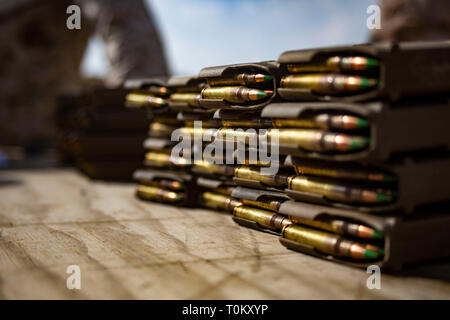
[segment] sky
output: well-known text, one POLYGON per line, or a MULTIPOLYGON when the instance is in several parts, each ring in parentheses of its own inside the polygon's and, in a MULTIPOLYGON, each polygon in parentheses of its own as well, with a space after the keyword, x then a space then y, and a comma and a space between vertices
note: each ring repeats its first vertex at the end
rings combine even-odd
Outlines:
MULTIPOLYGON (((196 75, 202 67, 234 63, 276 60, 281 53, 287 50, 358 43, 368 41, 369 31, 366 26, 367 7, 372 4, 376 4, 377 0, 315 0, 311 1, 301 0, 152 0, 145 0, 155 20, 163 42, 171 74, 176 75, 196 75)), ((102 42, 99 37, 94 37, 90 42, 82 66, 83 73, 87 75, 104 76, 108 70, 108 63, 104 55, 102 42)))

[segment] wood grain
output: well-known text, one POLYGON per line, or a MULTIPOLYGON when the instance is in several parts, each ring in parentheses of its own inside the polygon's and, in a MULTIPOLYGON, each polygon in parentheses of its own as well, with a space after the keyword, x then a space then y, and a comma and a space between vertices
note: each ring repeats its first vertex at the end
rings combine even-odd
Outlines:
POLYGON ((22 171, 0 172, 0 299, 267 299, 383 299, 450 298, 449 263, 398 276, 382 274, 382 290, 370 290, 365 286, 368 274, 364 271, 324 261, 288 250, 280 245, 276 237, 241 227, 235 224, 229 215, 207 210, 178 208, 134 199, 134 185, 90 181, 76 172, 69 170, 22 171), (66 268, 70 265, 80 265, 82 277, 81 290, 67 290, 66 285, 66 268), (439 276, 447 273, 447 278, 439 276))

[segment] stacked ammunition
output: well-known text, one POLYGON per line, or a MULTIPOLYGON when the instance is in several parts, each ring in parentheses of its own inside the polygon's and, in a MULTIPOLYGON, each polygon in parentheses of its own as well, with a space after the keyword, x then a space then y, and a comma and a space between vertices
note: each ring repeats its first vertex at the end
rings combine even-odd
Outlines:
POLYGON ((245 168, 236 176, 246 179, 251 178, 272 188, 280 189, 289 199, 280 205, 278 213, 288 217, 291 223, 281 229, 281 243, 291 249, 328 259, 362 267, 374 263, 388 268, 399 269, 402 265, 411 261, 450 255, 449 249, 434 250, 432 255, 413 253, 402 246, 406 242, 413 243, 422 250, 446 243, 446 248, 450 247, 450 238, 442 232, 441 223, 450 227, 450 216, 447 203, 450 199, 448 180, 450 176, 449 140, 450 132, 442 118, 450 116, 448 97, 450 90, 440 83, 450 80, 449 74, 435 74, 432 59, 442 62, 449 49, 449 43, 434 44, 378 44, 284 52, 278 60, 281 71, 278 93, 282 101, 265 106, 260 115, 264 119, 284 118, 297 123, 295 129, 280 128, 275 141, 267 142, 279 144, 279 153, 288 155, 286 164, 295 168, 295 176, 276 175, 261 178, 256 171, 245 168), (427 62, 420 67, 426 70, 422 75, 411 74, 417 60, 427 62), (418 242, 414 227, 425 236, 418 242), (310 119, 311 125, 299 122, 300 119, 310 119))
MULTIPOLYGON (((233 181, 241 187, 234 189, 231 195, 243 205, 233 207, 233 218, 239 224, 270 233, 279 234, 282 238, 309 245, 319 252, 345 261, 372 262, 382 260, 384 253, 383 242, 383 233, 358 221, 341 218, 322 217, 318 220, 287 214, 283 210, 285 202, 295 199, 314 203, 317 199, 323 204, 323 199, 336 205, 357 206, 373 206, 389 204, 396 198, 396 177, 387 172, 372 168, 357 165, 331 166, 308 159, 300 163, 293 163, 293 158, 289 151, 290 147, 313 153, 329 155, 351 154, 367 147, 370 141, 368 120, 351 113, 338 113, 327 110, 307 113, 303 116, 293 119, 283 116, 282 111, 272 118, 262 117, 265 113, 266 108, 273 108, 268 104, 253 123, 264 124, 264 130, 258 134, 259 141, 267 141, 277 157, 272 160, 271 166, 277 160, 278 172, 265 174, 263 169, 269 167, 257 162, 250 166, 249 158, 245 160, 246 164, 235 167, 233 181)), ((225 140, 236 135, 232 133, 224 132, 225 140)), ((264 147, 260 144, 257 151, 264 147)), ((247 135, 248 141, 253 138, 247 135)))
MULTIPOLYGON (((172 93, 167 102, 174 123, 165 122, 165 134, 171 132, 176 142, 159 143, 160 151, 146 153, 146 164, 155 168, 166 167, 188 176, 196 193, 190 203, 230 213, 237 224, 279 236, 281 244, 291 249, 326 259, 358 267, 376 264, 388 269, 400 269, 406 264, 450 255, 450 237, 447 231, 450 226, 450 131, 447 122, 450 117, 448 72, 436 73, 435 62, 448 63, 449 43, 435 44, 378 44, 286 52, 276 61, 203 68, 196 79, 173 78, 168 81, 172 93), (413 71, 416 61, 427 61, 422 67, 423 73, 420 77, 413 71), (186 143, 180 150, 179 139, 186 143), (403 78, 403 72, 412 79, 403 78)), ((145 185, 176 193, 169 181, 146 183, 145 185)), ((173 203, 163 191, 157 191, 153 199, 167 198, 167 203, 173 203)), ((163 126, 158 122, 152 126, 152 134, 159 132, 163 126)))
POLYGON ((130 179, 132 172, 139 166, 142 149, 142 140, 145 135, 146 122, 142 120, 142 115, 131 112, 123 108, 123 104, 125 96, 125 91, 121 89, 113 89, 97 88, 78 94, 61 96, 60 103, 56 116, 58 131, 58 144, 62 158, 66 162, 75 164, 81 171, 90 177, 98 179, 126 180, 130 179))
POLYGON ((379 84, 379 80, 378 76, 379 70, 379 64, 377 59, 366 56, 347 56, 337 55, 327 57, 313 62, 294 64, 287 64, 286 67, 287 74, 282 77, 280 83, 280 88, 306 90, 308 90, 320 96, 349 96, 366 92, 375 89, 379 84))
POLYGON ((214 110, 221 109, 248 110, 256 110, 268 103, 275 97, 276 82, 278 81, 278 63, 272 61, 255 63, 240 64, 212 67, 205 68, 200 71, 199 76, 207 81, 207 85, 201 92, 201 96, 198 102, 201 107, 214 110))
POLYGON ((126 108, 137 108, 146 111, 148 128, 148 136, 143 143, 145 151, 143 167, 133 173, 133 178, 139 183, 135 193, 140 199, 186 206, 193 206, 196 201, 196 188, 192 186, 195 182, 189 170, 192 166, 190 154, 172 156, 172 147, 178 142, 171 139, 173 131, 184 126, 185 122, 177 117, 180 110, 190 110, 196 108, 196 101, 205 82, 203 82, 191 77, 176 77, 168 80, 164 79, 140 79, 128 81, 125 85, 129 91, 126 97, 126 108))
MULTIPOLYGON (((437 208, 450 200, 449 186, 450 170, 450 131, 445 123, 450 116, 448 98, 449 88, 442 88, 442 82, 431 86, 423 79, 421 88, 414 87, 422 96, 407 99, 417 94, 398 78, 398 74, 392 71, 392 56, 387 53, 388 48, 357 47, 282 53, 279 61, 279 72, 274 72, 278 96, 272 98, 269 102, 247 110, 224 107, 213 115, 222 124, 214 130, 204 128, 202 133, 226 141, 241 142, 245 147, 244 159, 234 169, 233 181, 237 186, 228 194, 205 192, 202 199, 210 208, 218 208, 231 212, 235 221, 241 225, 280 236, 280 242, 289 248, 323 258, 360 267, 377 264, 386 268, 399 269, 406 263, 449 255, 450 240, 443 230, 450 226, 449 210, 437 208), (430 251, 422 254, 403 248, 406 241, 430 251), (261 159, 251 162, 251 152, 261 155, 261 150, 270 155, 270 164, 261 159), (263 174, 263 170, 278 161, 279 172, 263 174), (419 242, 416 237, 417 228, 423 236, 419 242), (443 243, 447 249, 435 249, 443 243)), ((211 67, 200 72, 209 82, 211 67)), ((431 54, 442 63, 442 50, 431 54)), ((400 60, 394 67, 402 66, 400 60)), ((406 56, 417 54, 411 51, 406 56)), ((405 61, 415 60, 403 57, 405 61)), ((399 70, 409 69, 403 66, 399 70)))

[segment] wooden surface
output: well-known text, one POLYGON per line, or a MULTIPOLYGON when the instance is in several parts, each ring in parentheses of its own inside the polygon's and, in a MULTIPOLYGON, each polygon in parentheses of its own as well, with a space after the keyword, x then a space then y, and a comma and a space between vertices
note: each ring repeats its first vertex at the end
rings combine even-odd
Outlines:
POLYGON ((319 299, 450 298, 450 263, 433 264, 396 276, 381 274, 381 290, 370 290, 365 286, 368 274, 364 271, 328 262, 288 250, 279 243, 277 237, 244 228, 235 224, 229 215, 206 210, 183 209, 141 201, 134 198, 134 186, 130 184, 92 182, 72 170, 31 170, 27 171, 0 171, 0 299, 30 298, 165 299, 319 299), (66 267, 77 264, 81 269, 81 290, 66 289, 66 267))

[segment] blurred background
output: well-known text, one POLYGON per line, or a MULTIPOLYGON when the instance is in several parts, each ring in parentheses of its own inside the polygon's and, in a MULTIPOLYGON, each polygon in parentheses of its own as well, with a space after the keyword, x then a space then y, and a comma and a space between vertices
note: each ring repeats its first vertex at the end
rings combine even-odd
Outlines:
POLYGON ((79 0, 0 0, 0 167, 4 167, 7 159, 22 159, 55 147, 56 134, 55 119, 60 95, 74 95, 96 87, 118 88, 126 79, 158 76, 197 75, 201 68, 226 64, 276 60, 280 54, 288 50, 351 44, 380 40, 441 40, 450 38, 450 0, 347 0, 343 1, 323 0, 310 1, 288 0, 280 1, 268 0, 79 0), (381 6, 381 29, 373 32, 367 28, 368 7, 375 4, 381 6), (81 30, 71 30, 65 26, 71 13, 66 9, 74 3, 81 8, 81 30))
MULTIPOLYGON (((242 62, 274 60, 285 50, 343 44, 361 43, 369 40, 370 33, 366 25, 368 5, 379 3, 375 0, 347 0, 343 1, 323 0, 309 1, 287 0, 282 1, 270 0, 192 0, 188 1, 172 0, 145 0, 146 4, 152 13, 166 53, 171 74, 176 75, 195 75, 202 67, 242 62)), ((82 64, 83 75, 103 77, 108 73, 109 64, 105 58, 101 36, 96 36, 91 39, 82 64)))

